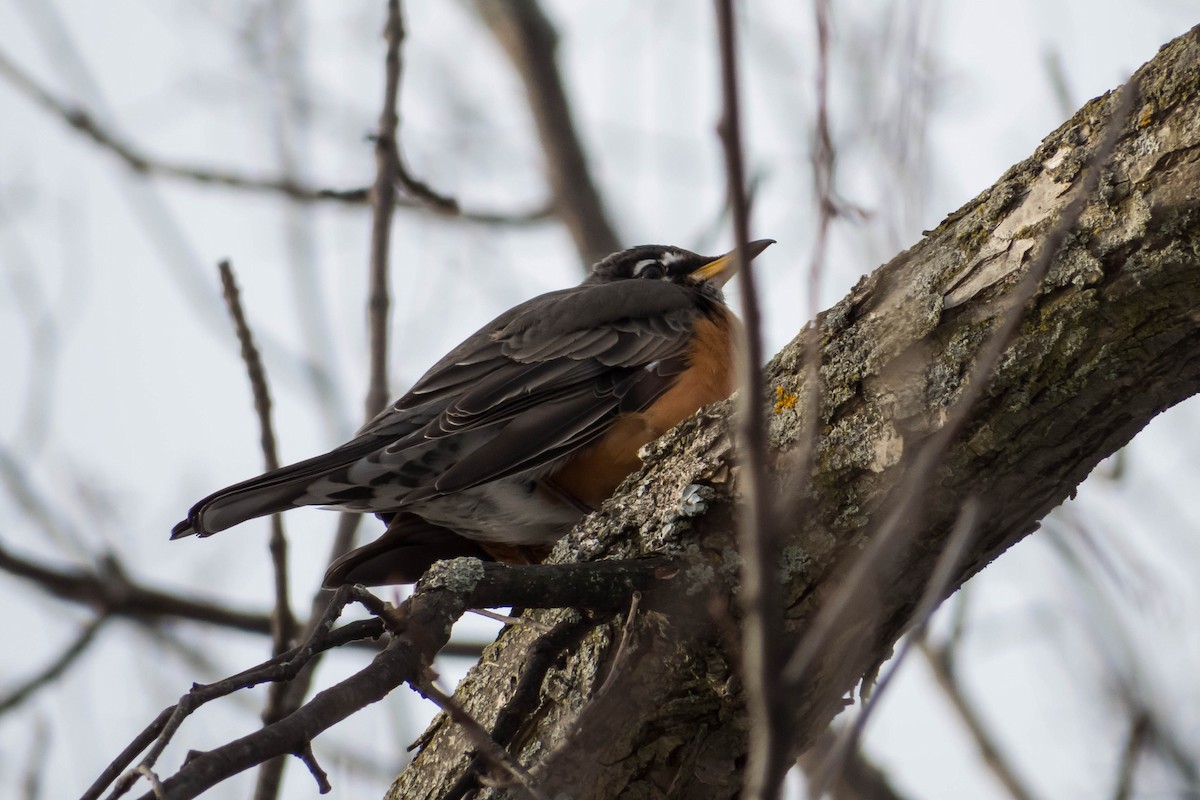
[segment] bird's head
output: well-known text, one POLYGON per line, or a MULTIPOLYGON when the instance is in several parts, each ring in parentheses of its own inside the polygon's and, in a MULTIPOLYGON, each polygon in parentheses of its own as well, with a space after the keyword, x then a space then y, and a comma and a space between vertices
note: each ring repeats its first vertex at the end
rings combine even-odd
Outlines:
MULTIPOLYGON (((594 264, 584 284, 598 284, 624 280, 663 280, 691 286, 719 296, 721 287, 731 279, 735 272, 735 250, 719 256, 704 256, 678 247, 661 245, 640 245, 613 254, 594 264)), ((764 239, 751 242, 746 246, 746 257, 751 260, 772 244, 775 240, 764 239)))

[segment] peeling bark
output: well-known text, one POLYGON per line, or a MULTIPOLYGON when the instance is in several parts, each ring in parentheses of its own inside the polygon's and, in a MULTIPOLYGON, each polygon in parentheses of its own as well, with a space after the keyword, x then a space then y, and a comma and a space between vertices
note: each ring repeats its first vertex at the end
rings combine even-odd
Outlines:
MULTIPOLYGON (((855 590, 853 608, 793 695, 797 751, 807 748, 841 708, 846 693, 887 656, 905 627, 964 499, 978 496, 986 509, 967 562, 960 567, 950 592, 1038 525, 1104 458, 1128 442, 1154 415, 1200 390, 1200 97, 1200 27, 1173 41, 1138 72, 1141 104, 1123 131, 1097 192, 1059 254, 965 429, 942 459, 897 550, 855 590)), ((857 286, 774 358, 767 369, 775 479, 794 504, 783 561, 789 632, 798 638, 832 596, 894 500, 915 452, 944 424, 981 347, 1010 309, 1012 291, 1077 189, 1115 108, 1112 93, 1090 102, 991 187, 857 286), (811 475, 795 475, 794 455, 804 435, 805 336, 820 336, 819 439, 811 475)), ((646 467, 555 549, 554 560, 582 560, 659 553, 689 558, 685 584, 707 587, 640 615, 631 651, 602 699, 591 701, 611 668, 624 618, 602 618, 541 675, 526 675, 545 632, 529 625, 506 629, 458 689, 457 699, 489 729, 523 680, 541 687, 531 712, 505 744, 526 765, 548 797, 564 791, 572 798, 731 797, 738 793, 746 739, 732 637, 720 633, 730 624, 737 570, 731 503, 738 485, 725 403, 710 407, 647 449, 646 467)), ((422 739, 422 750, 389 792, 391 798, 441 798, 459 780, 471 754, 462 733, 440 717, 422 739)), ((552 626, 583 619, 575 610, 531 612, 530 616, 552 626)), ((505 796, 514 790, 495 786, 480 796, 505 796)))

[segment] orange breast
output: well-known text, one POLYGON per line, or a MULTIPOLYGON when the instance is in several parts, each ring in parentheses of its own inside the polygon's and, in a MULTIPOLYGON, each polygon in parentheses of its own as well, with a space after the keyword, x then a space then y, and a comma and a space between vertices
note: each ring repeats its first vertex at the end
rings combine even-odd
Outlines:
POLYGON ((704 406, 728 397, 735 389, 733 332, 736 320, 723 306, 715 318, 702 317, 696 324, 687 369, 677 376, 673 386, 644 411, 619 417, 602 439, 573 456, 552 478, 553 486, 589 507, 598 508, 625 478, 641 466, 637 452, 642 446, 660 436, 704 406))

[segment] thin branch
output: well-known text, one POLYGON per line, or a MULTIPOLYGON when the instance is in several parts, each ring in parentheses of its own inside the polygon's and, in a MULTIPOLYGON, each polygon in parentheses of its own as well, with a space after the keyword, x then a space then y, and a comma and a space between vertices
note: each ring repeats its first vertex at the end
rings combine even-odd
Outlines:
POLYGON ((556 213, 569 230, 583 265, 589 265, 620 249, 620 240, 591 174, 581 138, 574 124, 569 101, 556 60, 557 33, 535 0, 476 0, 475 9, 504 51, 523 82, 533 120, 537 128, 546 162, 546 173, 556 213))
POLYGON ((1139 758, 1144 748, 1151 729, 1151 723, 1149 715, 1142 711, 1133 717, 1118 770, 1116 784, 1114 788, 1113 800, 1129 800, 1132 794, 1133 780, 1139 758))
MULTIPOLYGON (((830 228, 837 213, 838 205, 834 196, 836 153, 830 128, 828 94, 829 72, 829 0, 815 0, 814 9, 817 37, 816 108, 811 159, 813 186, 817 209, 817 223, 807 275, 807 319, 817 320, 821 309, 820 293, 825 266, 830 228)), ((804 431, 793 460, 797 465, 795 472, 798 476, 808 476, 811 471, 810 465, 815 453, 819 431, 821 339, 815 330, 806 338, 805 363, 804 431)), ((788 491, 788 496, 801 497, 802 492, 788 491)))
POLYGON ((397 105, 400 77, 400 49, 404 35, 399 0, 389 0, 385 33, 387 44, 385 60, 385 88, 383 106, 375 139, 375 151, 377 175, 371 194, 373 208, 367 312, 370 347, 370 375, 366 403, 366 419, 371 419, 382 410, 388 401, 387 351, 388 321, 390 306, 388 275, 391 222, 395 196, 392 188, 398 179, 400 168, 396 137, 398 122, 397 105))
POLYGON ((84 550, 83 536, 47 497, 43 496, 34 485, 27 469, 7 446, 0 445, 0 479, 15 508, 20 509, 43 534, 64 549, 84 550))
POLYGON ((51 752, 50 741, 50 726, 44 718, 40 718, 35 721, 33 733, 29 738, 28 759, 20 781, 21 795, 24 800, 39 800, 43 795, 43 776, 46 771, 46 763, 51 752))
MULTIPOLYGON (((385 105, 378 135, 390 137, 391 156, 394 160, 394 185, 404 190, 409 196, 436 211, 451 215, 457 215, 459 210, 457 200, 436 191, 425 182, 415 177, 408 169, 403 158, 398 135, 399 123, 398 96, 403 64, 401 45, 406 35, 399 6, 389 2, 389 10, 387 35, 388 47, 386 71, 388 87, 385 96, 385 105)), ((378 180, 384 177, 382 164, 378 161, 380 141, 376 140, 377 166, 379 173, 378 180)), ((373 196, 372 201, 378 214, 378 199, 373 196)), ((381 186, 377 182, 375 192, 381 191, 381 186)))
POLYGON ((460 705, 454 699, 437 688, 426 670, 425 679, 413 687, 437 705, 453 722, 461 727, 477 752, 493 765, 509 775, 521 792, 537 800, 550 800, 536 788, 532 777, 513 755, 495 741, 485 728, 460 705))
POLYGON ((4 53, 0 51, 0 74, 28 98, 124 162, 127 167, 136 173, 180 179, 234 188, 283 194, 293 199, 305 201, 325 200, 361 204, 367 201, 367 189, 334 190, 304 187, 292 181, 255 177, 194 166, 185 166, 151 159, 110 131, 85 109, 58 99, 4 53))
POLYGON ((328 794, 332 789, 328 776, 324 769, 320 767, 310 744, 305 746, 298 752, 294 753, 305 765, 316 782, 320 794, 328 794))
MULTIPOLYGON (((238 691, 265 683, 287 681, 294 677, 321 652, 347 640, 347 636, 361 637, 382 635, 383 626, 378 619, 352 623, 331 634, 333 624, 347 603, 354 601, 362 602, 366 593, 351 587, 344 587, 305 643, 262 664, 226 679, 207 685, 196 685, 173 706, 165 710, 156 719, 134 742, 143 744, 141 748, 134 750, 132 745, 122 752, 121 758, 134 756, 149 744, 148 752, 138 765, 117 781, 109 798, 116 798, 126 793, 140 775, 153 768, 160 756, 188 716, 207 703, 238 691)), ((97 780, 83 797, 97 797, 107 784, 97 780)), ((128 762, 120 763, 119 757, 101 777, 118 774, 128 762)))
POLYGON ((918 646, 931 668, 939 686, 949 700, 976 743, 987 767, 1015 800, 1032 800, 1035 796, 1025 785, 1012 766, 1008 764, 994 738, 977 711, 967 698, 957 679, 952 652, 944 647, 935 647, 923 640, 918 646))
POLYGON ((634 592, 631 599, 629 610, 622 632, 620 641, 610 669, 595 697, 597 701, 606 695, 625 664, 630 648, 630 644, 634 636, 637 616, 641 600, 641 592, 634 592))
MULTIPOLYGON (((833 800, 904 800, 903 796, 893 787, 882 770, 866 758, 861 751, 851 751, 844 768, 837 775, 828 789, 829 795, 833 800)), ((835 749, 838 738, 832 728, 826 730, 798 760, 798 764, 805 773, 809 789, 805 795, 810 800, 815 800, 819 796, 810 789, 835 749)))
MULTIPOLYGON (((400 51, 404 33, 399 0, 389 0, 384 29, 385 49, 385 83, 383 104, 374 140, 377 175, 369 196, 373 209, 370 243, 367 312, 369 344, 369 382, 365 402, 365 419, 370 420, 384 408, 389 398, 387 367, 387 354, 390 302, 388 273, 391 227, 396 198, 395 187, 401 172, 396 135, 398 123, 397 105, 401 73, 400 51)), ((263 718, 268 727, 298 710, 308 693, 318 660, 314 660, 285 688, 278 690, 276 701, 271 704, 272 716, 263 718)), ((276 796, 286 761, 279 758, 259 769, 256 797, 262 800, 276 796)), ((329 560, 337 558, 352 546, 361 517, 356 514, 342 514, 329 560)), ((320 588, 313 596, 310 621, 326 613, 332 594, 320 588)))
POLYGON ((48 666, 39 673, 0 698, 0 715, 17 707, 39 690, 57 679, 86 652, 109 617, 102 615, 93 618, 48 666))
POLYGON ((1072 114, 1077 104, 1063 63, 1061 51, 1053 47, 1048 46, 1043 49, 1041 56, 1042 66, 1051 89, 1058 110, 1064 119, 1069 118, 1072 114))
MULTIPOLYGON (((541 701, 540 691, 548 672, 564 651, 575 647, 597 625, 593 618, 584 614, 570 615, 546 634, 537 638, 528 653, 519 681, 506 705, 499 710, 490 737, 503 747, 509 746, 523 724, 536 710, 541 701)), ((455 783, 444 795, 442 800, 460 800, 479 786, 479 774, 486 763, 482 755, 476 755, 455 783)), ((445 648, 439 654, 446 653, 445 648)))
POLYGON ((392 641, 365 669, 321 692, 286 718, 211 751, 193 755, 177 774, 163 782, 172 798, 193 798, 222 780, 272 758, 301 751, 315 736, 371 703, 381 699, 402 683, 422 682, 429 663, 447 639, 451 625, 469 606, 522 605, 525 598, 536 599, 527 605, 570 606, 594 596, 608 606, 628 603, 635 588, 646 592, 660 583, 670 585, 679 570, 664 570, 662 559, 637 559, 624 562, 610 562, 592 587, 596 564, 512 567, 485 565, 475 559, 463 558, 436 563, 418 584, 413 593, 391 617, 404 623, 395 629, 392 641))
MULTIPOLYGON (((529 607, 577 607, 613 611, 628 605, 635 591, 651 601, 672 589, 681 572, 677 563, 660 558, 578 564, 515 566, 481 563, 477 559, 464 558, 436 563, 398 610, 358 587, 341 587, 304 644, 242 673, 212 684, 195 687, 175 705, 163 711, 106 769, 84 795, 84 800, 94 800, 115 780, 112 799, 126 792, 139 773, 125 770, 138 753, 150 748, 140 765, 151 768, 186 717, 201 705, 239 690, 267 682, 292 681, 308 673, 319 654, 343 643, 393 632, 392 639, 370 664, 351 677, 322 692, 286 716, 238 740, 193 757, 163 785, 172 797, 192 797, 228 777, 277 757, 300 752, 320 733, 406 682, 420 683, 427 667, 446 644, 451 626, 468 608, 522 605, 529 607), (377 617, 331 629, 346 602, 359 602, 377 617)), ((560 628, 546 638, 555 654, 579 639, 591 623, 560 628)), ((554 656, 539 659, 548 667, 554 656)))
MULTIPOLYGON (((251 387, 260 430, 260 442, 266 471, 276 470, 280 465, 271 417, 271 397, 264 367, 245 316, 235 278, 229 260, 224 260, 218 264, 224 298, 230 313, 251 387)), ((286 649, 295 631, 296 622, 289 604, 287 561, 287 541, 283 530, 282 515, 276 512, 271 518, 270 554, 272 558, 275 592, 275 604, 272 620, 273 655, 277 655, 286 649)))
POLYGON ((864 705, 861 712, 850 725, 845 726, 830 750, 824 763, 811 782, 810 799, 819 800, 846 771, 853 759, 863 732, 879 702, 916 643, 923 640, 930 620, 951 586, 975 534, 980 513, 980 501, 970 496, 964 503, 955 526, 939 556, 922 596, 913 614, 914 624, 864 705))
POLYGON ((141 620, 176 618, 216 625, 253 633, 270 633, 270 618, 263 614, 240 611, 217 604, 149 588, 131 580, 114 560, 108 560, 100 568, 89 569, 50 567, 16 556, 0 545, 0 570, 27 580, 56 599, 70 601, 89 606, 102 615, 123 616, 141 620))
MULTIPOLYGON (((202 686, 196 685, 187 697, 187 702, 198 706, 242 688, 247 688, 269 680, 286 680, 290 670, 303 666, 305 653, 310 649, 318 652, 355 643, 367 639, 377 639, 384 635, 385 630, 381 620, 373 618, 349 623, 318 638, 314 637, 299 646, 259 666, 226 680, 202 686)), ((157 741, 174 718, 180 707, 179 702, 164 709, 105 769, 83 795, 83 800, 94 800, 125 771, 136 756, 157 741)))
MULTIPOLYGON (((265 470, 270 471, 280 467, 271 417, 271 401, 265 371, 243 311, 239 293, 230 263, 227 259, 219 264, 219 268, 224 298, 232 319, 251 386, 260 429, 260 441, 264 459, 265 470)), ((269 547, 272 561, 274 582, 274 610, 272 616, 272 655, 277 656, 286 650, 294 636, 297 624, 290 606, 287 558, 287 541, 283 527, 282 514, 276 513, 271 516, 271 532, 269 547)), ((286 698, 285 684, 275 683, 270 688, 262 717, 267 724, 279 717, 286 698)), ((256 800, 268 800, 277 796, 279 783, 275 782, 267 786, 260 784, 256 793, 256 800)))
MULTIPOLYGON (((814 9, 817 37, 816 104, 813 149, 811 156, 814 192, 817 204, 818 222, 808 272, 808 319, 816 319, 820 308, 820 286, 824 270, 829 229, 837 213, 838 206, 834 193, 836 154, 830 129, 828 93, 829 77, 829 0, 815 0, 814 9)), ((819 345, 819 337, 812 337, 811 341, 819 345)), ((817 359, 813 357, 808 363, 814 366, 817 359)))
POLYGON ((754 800, 778 797, 785 773, 790 765, 786 706, 779 690, 783 634, 778 529, 772 516, 766 471, 769 458, 764 412, 766 401, 761 371, 763 356, 760 313, 753 267, 746 255, 749 230, 740 125, 735 19, 732 0, 716 0, 717 24, 720 55, 723 110, 719 131, 723 143, 736 251, 735 261, 742 283, 742 327, 737 423, 739 456, 743 485, 739 516, 739 548, 741 555, 741 583, 739 597, 743 612, 742 639, 742 674, 745 681, 750 725, 749 762, 746 769, 743 797, 754 800))
MULTIPOLYGON (((261 193, 278 194, 299 202, 333 202, 351 205, 366 205, 370 200, 370 188, 334 189, 313 187, 289 178, 255 176, 222 169, 174 163, 149 156, 106 127, 88 109, 59 100, 0 50, 0 75, 29 99, 119 159, 129 169, 138 174, 261 193)), ((549 202, 525 211, 510 213, 496 211, 462 210, 455 202, 433 201, 420 195, 412 183, 401 184, 413 199, 396 198, 396 205, 407 210, 432 212, 444 217, 487 225, 513 225, 520 226, 545 223, 554 216, 549 202)))

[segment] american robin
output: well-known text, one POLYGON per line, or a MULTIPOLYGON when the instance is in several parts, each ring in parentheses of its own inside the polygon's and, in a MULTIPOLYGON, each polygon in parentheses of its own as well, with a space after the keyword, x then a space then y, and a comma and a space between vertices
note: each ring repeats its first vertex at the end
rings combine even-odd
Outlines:
MULTIPOLYGON (((434 560, 469 554, 514 563, 535 562, 588 511, 596 509, 640 463, 637 450, 702 407, 732 394, 735 318, 725 305, 721 289, 732 275, 733 253, 708 258, 676 247, 651 245, 623 250, 596 263, 581 286, 536 296, 499 316, 442 358, 402 397, 364 426, 351 441, 329 452, 222 489, 199 501, 173 530, 172 538, 211 535, 247 520, 298 506, 317 505, 378 514, 390 523, 382 537, 334 561, 326 576, 326 586, 355 583, 378 585, 414 582, 434 560)), ((747 255, 754 258, 774 241, 760 240, 748 244, 747 255)))

